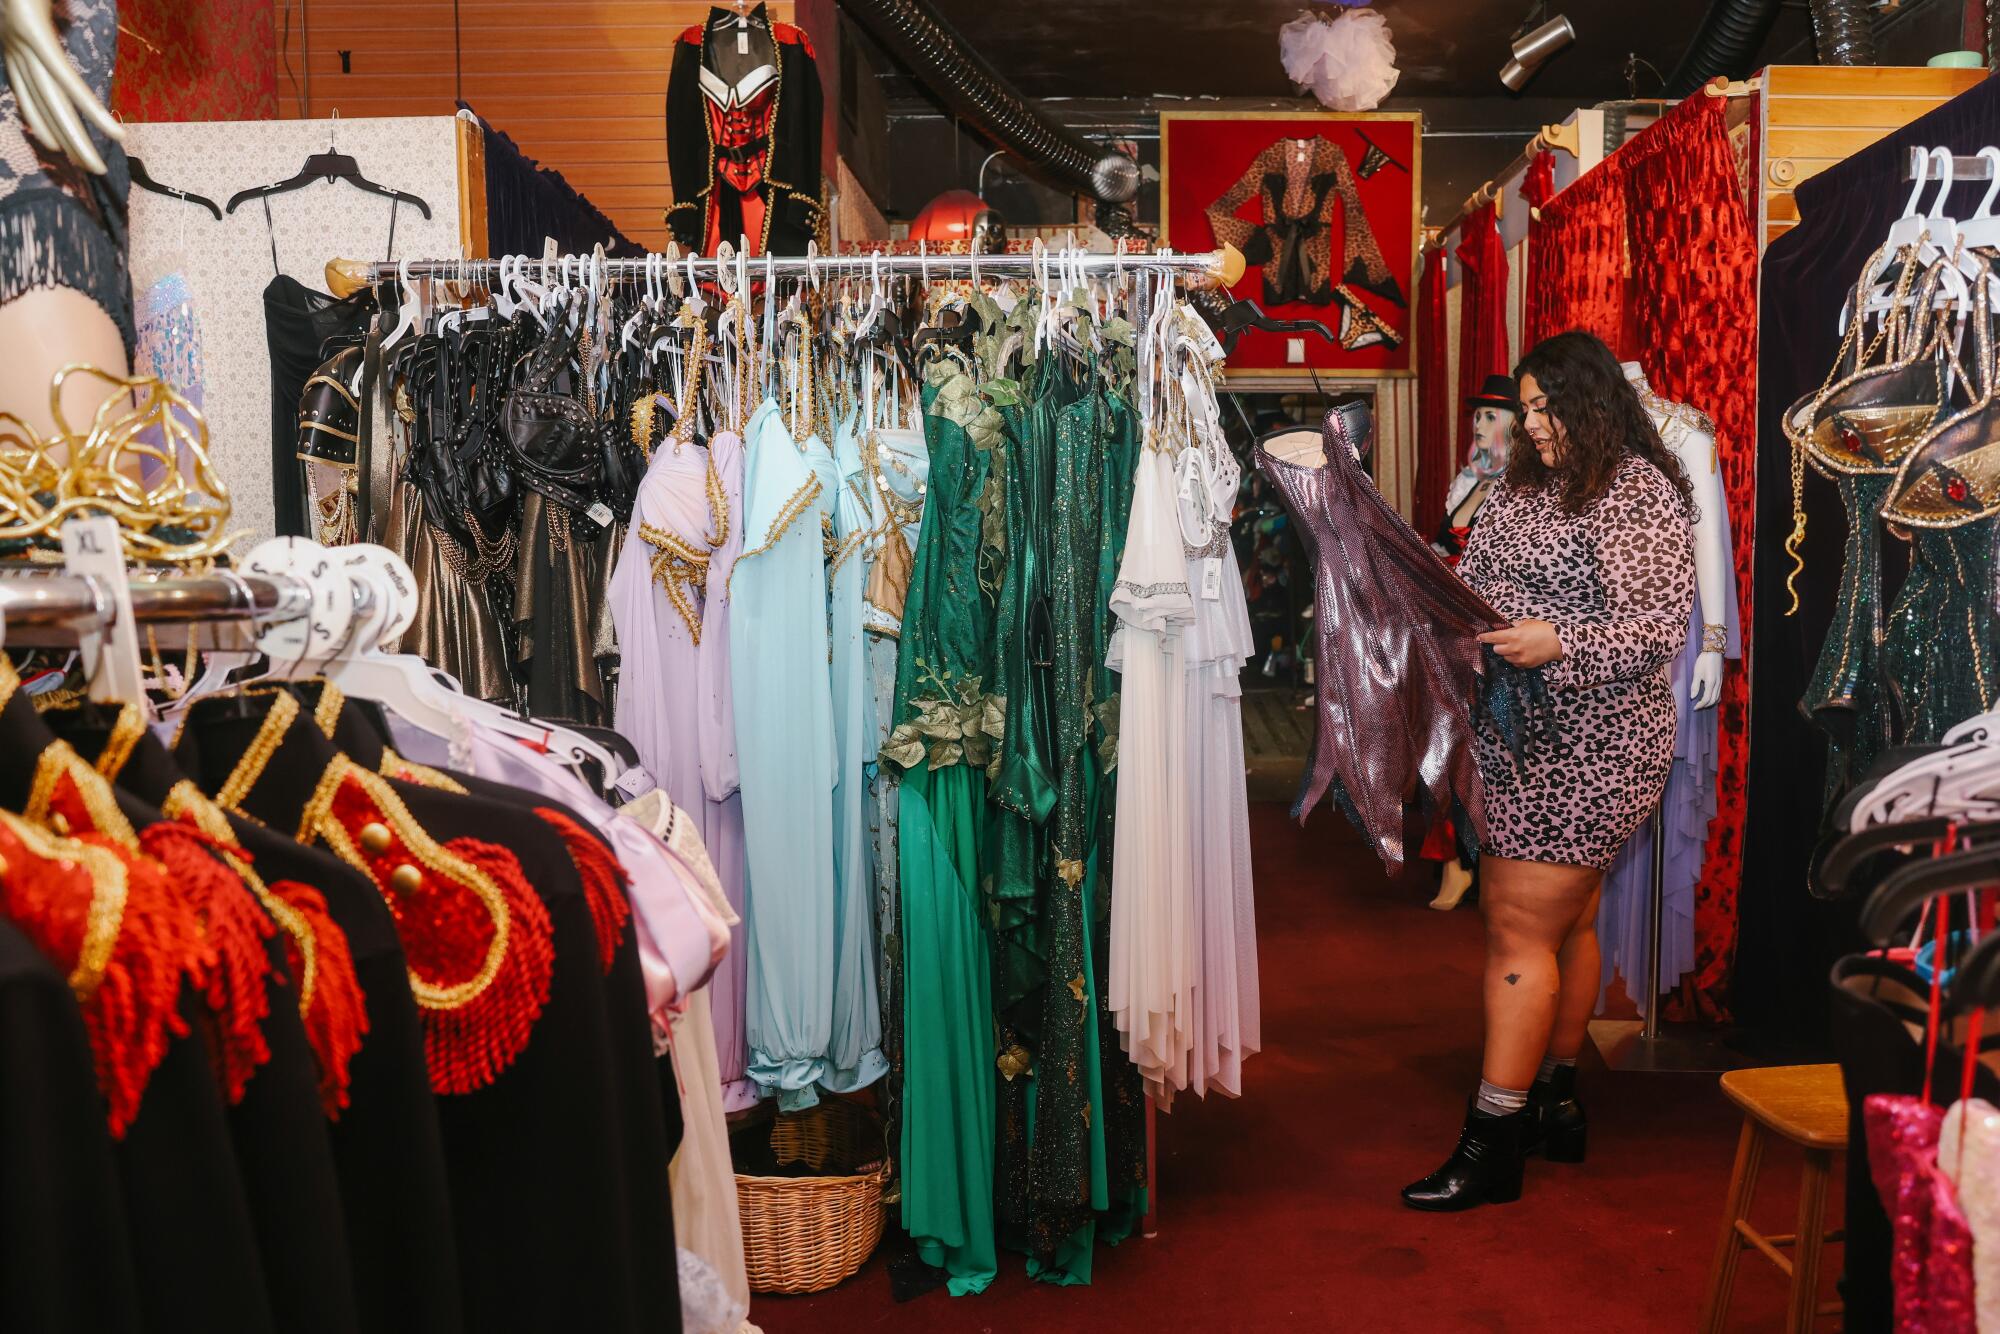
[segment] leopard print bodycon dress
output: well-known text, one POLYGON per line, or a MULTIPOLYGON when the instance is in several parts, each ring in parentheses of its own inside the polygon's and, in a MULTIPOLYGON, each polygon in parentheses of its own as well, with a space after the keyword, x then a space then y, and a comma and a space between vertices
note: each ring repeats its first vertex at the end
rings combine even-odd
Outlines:
POLYGON ((1496 485, 1474 526, 1457 572, 1499 612, 1513 620, 1536 618, 1555 624, 1564 654, 1544 668, 1556 719, 1557 740, 1540 745, 1520 768, 1488 724, 1477 732, 1476 746, 1486 792, 1487 834, 1482 850, 1508 859, 1606 868, 1660 799, 1674 754, 1676 710, 1665 667, 1684 648, 1695 586, 1690 518, 1673 484, 1650 462, 1628 455, 1604 496, 1575 516, 1562 510, 1557 490, 1496 485))

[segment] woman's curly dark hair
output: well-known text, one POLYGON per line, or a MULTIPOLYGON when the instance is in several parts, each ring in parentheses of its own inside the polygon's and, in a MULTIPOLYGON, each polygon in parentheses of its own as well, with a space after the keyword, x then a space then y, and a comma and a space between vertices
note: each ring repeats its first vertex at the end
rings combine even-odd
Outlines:
POLYGON ((1547 338, 1530 350, 1513 371, 1516 378, 1533 377, 1547 401, 1547 411, 1567 432, 1567 453, 1554 469, 1544 465, 1525 429, 1526 410, 1517 420, 1506 476, 1509 484, 1531 489, 1557 485, 1563 510, 1574 515, 1583 511, 1606 494, 1625 455, 1635 454, 1656 466, 1675 488, 1691 521, 1695 513, 1691 485, 1675 455, 1665 446, 1656 427, 1612 352, 1600 339, 1586 332, 1573 330, 1547 338))

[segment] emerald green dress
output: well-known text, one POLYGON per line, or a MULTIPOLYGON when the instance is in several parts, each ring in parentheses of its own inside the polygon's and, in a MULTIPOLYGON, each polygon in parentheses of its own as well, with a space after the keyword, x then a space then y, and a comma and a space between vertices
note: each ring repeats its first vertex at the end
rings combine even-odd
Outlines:
POLYGON ((999 726, 997 706, 985 688, 992 677, 992 599, 981 582, 982 511, 999 436, 998 414, 979 395, 967 367, 947 358, 927 367, 924 395, 929 462, 928 489, 902 627, 893 728, 881 759, 902 769, 898 808, 903 960, 904 1078, 901 1143, 902 1220, 925 1261, 946 1270, 954 1296, 983 1291, 998 1269, 993 1198, 996 1052, 991 976, 992 935, 981 899, 989 763, 999 726))

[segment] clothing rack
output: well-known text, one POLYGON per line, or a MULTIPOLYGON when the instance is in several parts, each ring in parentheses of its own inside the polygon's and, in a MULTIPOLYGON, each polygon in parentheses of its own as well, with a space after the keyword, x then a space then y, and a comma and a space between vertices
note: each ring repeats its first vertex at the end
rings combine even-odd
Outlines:
MULTIPOLYGON (((524 271, 538 275, 545 264, 552 273, 566 263, 609 281, 637 281, 651 271, 669 281, 691 275, 699 279, 726 280, 740 272, 752 282, 768 277, 920 276, 924 278, 1033 277, 1062 268, 1091 274, 1170 270, 1202 285, 1233 286, 1245 273, 1245 260, 1233 245, 1211 252, 1079 252, 1053 249, 1027 253, 910 255, 875 252, 820 256, 690 256, 673 259, 660 255, 620 258, 602 256, 520 257, 524 271)), ((400 277, 475 282, 498 277, 502 258, 392 261, 330 260, 325 269, 330 290, 339 295, 400 277)))
MULTIPOLYGON (((237 622, 253 624, 289 620, 309 613, 312 591, 299 579, 229 574, 138 576, 129 581, 133 620, 156 627, 237 622)), ((0 641, 30 648, 74 643, 79 634, 100 631, 112 625, 117 613, 115 594, 96 576, 22 571, 0 575, 0 641)))

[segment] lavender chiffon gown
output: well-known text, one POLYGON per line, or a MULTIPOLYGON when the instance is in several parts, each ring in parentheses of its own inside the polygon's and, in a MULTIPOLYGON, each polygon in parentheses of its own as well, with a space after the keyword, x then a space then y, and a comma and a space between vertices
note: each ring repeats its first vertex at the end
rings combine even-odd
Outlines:
MULTIPOLYGON (((1667 666, 1678 718, 1674 755, 1662 802, 1666 830, 1659 986, 1664 995, 1695 967, 1695 904, 1710 824, 1717 810, 1718 708, 1694 709, 1690 697, 1693 669, 1701 650, 1702 626, 1708 615, 1697 594, 1684 651, 1667 666)), ((1648 1012, 1652 999, 1644 995, 1650 946, 1653 825, 1649 819, 1632 835, 1605 876, 1597 921, 1602 956, 1599 1009, 1614 978, 1620 976, 1641 1017, 1648 1012)), ((1724 606, 1715 620, 1727 628, 1726 659, 1741 658, 1740 620, 1733 575, 1724 579, 1724 606)), ((1726 507, 1719 514, 1725 551, 1733 549, 1726 507)))
MULTIPOLYGON (((657 449, 639 489, 634 518, 611 583, 611 606, 624 661, 614 723, 633 743, 647 769, 675 803, 694 818, 731 910, 743 918, 745 848, 730 669, 730 574, 743 547, 743 444, 736 432, 719 432, 705 448, 668 439, 657 449)), ((738 1110, 758 1101, 759 1089, 746 1075, 744 927, 739 922, 709 987, 725 1110, 738 1110)))

